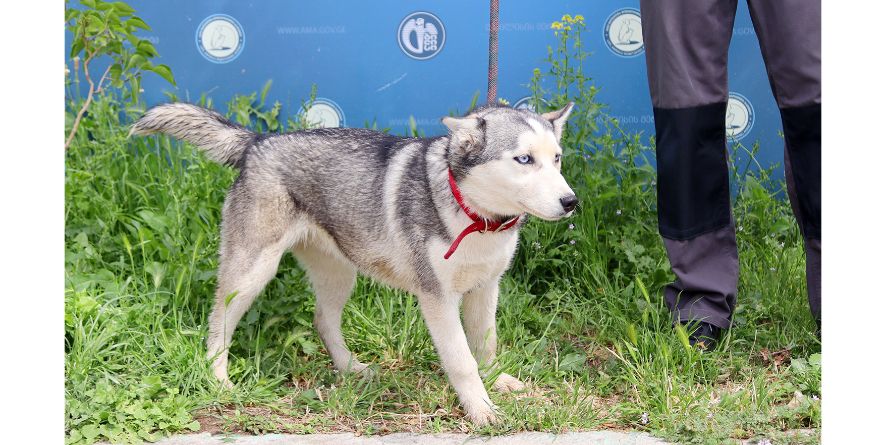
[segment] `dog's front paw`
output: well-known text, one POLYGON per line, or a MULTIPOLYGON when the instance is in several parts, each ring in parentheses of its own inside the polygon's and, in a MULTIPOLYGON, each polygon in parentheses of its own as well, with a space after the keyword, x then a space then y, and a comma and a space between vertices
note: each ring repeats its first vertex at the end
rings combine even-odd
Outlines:
POLYGON ((221 388, 228 390, 230 390, 234 388, 233 384, 227 376, 225 376, 216 381, 221 388))
POLYGON ((480 400, 477 402, 469 404, 464 404, 464 408, 466 412, 466 416, 475 426, 480 427, 486 426, 490 424, 494 424, 499 423, 499 412, 496 406, 487 400, 480 400))
POLYGON ((517 391, 521 391, 525 389, 525 384, 518 379, 506 373, 502 373, 497 378, 493 384, 493 390, 503 393, 517 391))
POLYGON ((355 376, 367 378, 371 378, 375 376, 375 371, 369 367, 369 365, 359 362, 354 361, 348 364, 349 365, 341 370, 342 374, 355 376))
POLYGON ((366 364, 358 362, 354 365, 353 365, 349 371, 351 373, 359 375, 365 378, 371 378, 375 376, 375 371, 366 364))
POLYGON ((499 419, 495 411, 496 410, 485 408, 487 409, 478 409, 467 413, 467 417, 475 426, 480 427, 486 426, 490 424, 495 424, 499 422, 499 419))

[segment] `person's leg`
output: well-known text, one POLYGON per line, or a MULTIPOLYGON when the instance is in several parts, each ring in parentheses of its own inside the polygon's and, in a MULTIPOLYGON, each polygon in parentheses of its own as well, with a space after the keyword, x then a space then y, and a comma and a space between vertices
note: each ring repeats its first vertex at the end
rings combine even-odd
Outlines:
POLYGON ((659 229, 677 280, 665 287, 665 299, 677 322, 703 321, 724 329, 729 327, 735 305, 738 279, 738 256, 730 205, 725 129, 725 112, 728 99, 727 58, 737 4, 735 0, 703 2, 692 0, 665 2, 658 0, 640 0, 648 76, 656 129, 657 184, 659 229))
POLYGON ((818 0, 782 0, 774 2, 766 0, 748 0, 750 12, 761 47, 772 90, 781 113, 785 139, 785 173, 792 207, 805 240, 807 259, 806 271, 809 303, 812 314, 819 326, 821 319, 821 6, 818 0))
MULTIPOLYGON (((808 299, 809 304, 812 315, 818 326, 819 332, 821 328, 821 243, 820 236, 817 238, 807 238, 804 234, 806 257, 806 276, 808 299)), ((788 192, 793 212, 799 223, 802 217, 799 207, 799 197, 796 190, 796 182, 794 178, 793 171, 787 148, 784 155, 785 159, 785 173, 788 192)), ((800 225, 802 233, 804 231, 802 223, 800 225)))

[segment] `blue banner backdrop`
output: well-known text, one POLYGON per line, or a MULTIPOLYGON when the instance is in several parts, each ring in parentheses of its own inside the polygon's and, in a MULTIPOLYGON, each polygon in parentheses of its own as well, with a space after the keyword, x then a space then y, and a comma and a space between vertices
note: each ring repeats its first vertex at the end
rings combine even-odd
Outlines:
MULTIPOLYGON (((455 110, 466 111, 475 92, 485 98, 486 84, 489 6, 487 1, 463 0, 406 2, 390 0, 329 2, 284 0, 239 1, 229 0, 134 0, 130 3, 153 30, 140 33, 154 43, 160 54, 159 62, 171 66, 178 85, 173 87, 149 72, 143 79, 144 98, 149 105, 167 101, 164 91, 172 90, 183 100, 195 101, 205 92, 220 105, 236 93, 257 92, 268 79, 274 79, 268 100, 282 102, 284 113, 294 113, 316 83, 319 99, 307 117, 324 124, 361 127, 374 121, 382 128, 390 127, 394 133, 405 133, 411 116, 427 136, 444 132, 440 118, 455 110)), ((611 0, 583 1, 555 0, 543 2, 501 2, 498 95, 514 104, 530 94, 527 85, 535 67, 542 68, 548 47, 557 45, 550 25, 564 14, 583 14, 588 30, 583 43, 592 54, 584 68, 601 90, 597 97, 627 130, 654 136, 653 117, 648 93, 638 0, 611 0)), ((729 56, 730 104, 726 124, 728 133, 748 147, 758 140, 762 147, 758 160, 764 166, 783 162, 780 117, 770 89, 759 47, 745 3, 740 1, 729 56)))

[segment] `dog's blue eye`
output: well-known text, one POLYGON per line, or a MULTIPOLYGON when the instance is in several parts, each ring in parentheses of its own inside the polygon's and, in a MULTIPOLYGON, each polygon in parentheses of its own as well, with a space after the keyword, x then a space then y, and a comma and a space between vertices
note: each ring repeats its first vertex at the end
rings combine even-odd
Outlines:
POLYGON ((518 163, 523 164, 530 164, 534 161, 530 155, 522 155, 514 158, 518 163))

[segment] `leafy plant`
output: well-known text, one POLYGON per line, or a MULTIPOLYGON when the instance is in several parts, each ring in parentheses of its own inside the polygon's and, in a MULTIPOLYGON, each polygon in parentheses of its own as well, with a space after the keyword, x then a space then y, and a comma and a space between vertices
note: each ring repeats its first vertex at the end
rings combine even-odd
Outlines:
POLYGON ((249 95, 234 95, 228 103, 228 114, 234 118, 239 124, 252 127, 256 132, 265 132, 263 131, 275 132, 280 130, 282 126, 279 120, 279 116, 282 104, 277 100, 270 109, 265 110, 265 104, 267 96, 272 84, 272 80, 268 80, 264 85, 258 97, 258 101, 256 104, 256 92, 249 95))
POLYGON ((188 410, 190 404, 186 397, 181 396, 177 387, 171 387, 163 382, 162 376, 152 375, 145 377, 140 383, 127 385, 121 388, 109 379, 103 379, 90 385, 84 392, 88 396, 88 400, 76 399, 68 401, 66 408, 69 419, 69 429, 65 444, 90 444, 101 437, 116 443, 133 443, 158 440, 157 431, 198 431, 201 425, 192 418, 188 410))
POLYGON ((539 69, 534 70, 530 83, 531 99, 530 104, 537 110, 541 111, 559 109, 571 101, 576 103, 570 118, 573 128, 564 134, 562 141, 564 148, 585 146, 587 138, 592 137, 597 130, 597 120, 601 117, 602 105, 595 98, 599 90, 585 72, 586 61, 591 54, 583 49, 582 34, 586 29, 583 15, 572 16, 567 14, 562 16, 561 21, 555 22, 551 26, 557 39, 557 46, 547 48, 547 57, 543 60, 549 67, 546 73, 539 69), (550 82, 554 85, 546 87, 550 82))
POLYGON ((69 57, 74 68, 74 84, 79 91, 79 70, 81 66, 88 86, 86 97, 82 104, 70 104, 80 107, 71 125, 65 144, 66 151, 70 146, 83 118, 93 101, 94 96, 103 92, 107 84, 118 89, 128 82, 133 102, 137 100, 143 71, 153 71, 171 84, 175 85, 171 68, 162 64, 155 64, 151 61, 159 55, 151 42, 135 35, 138 30, 150 30, 149 26, 140 18, 135 15, 135 10, 123 1, 107 2, 100 0, 83 0, 79 2, 85 9, 70 8, 70 2, 66 0, 65 18, 66 28, 73 36, 69 57), (103 73, 96 82, 90 70, 92 64, 103 56, 111 59, 103 73))

